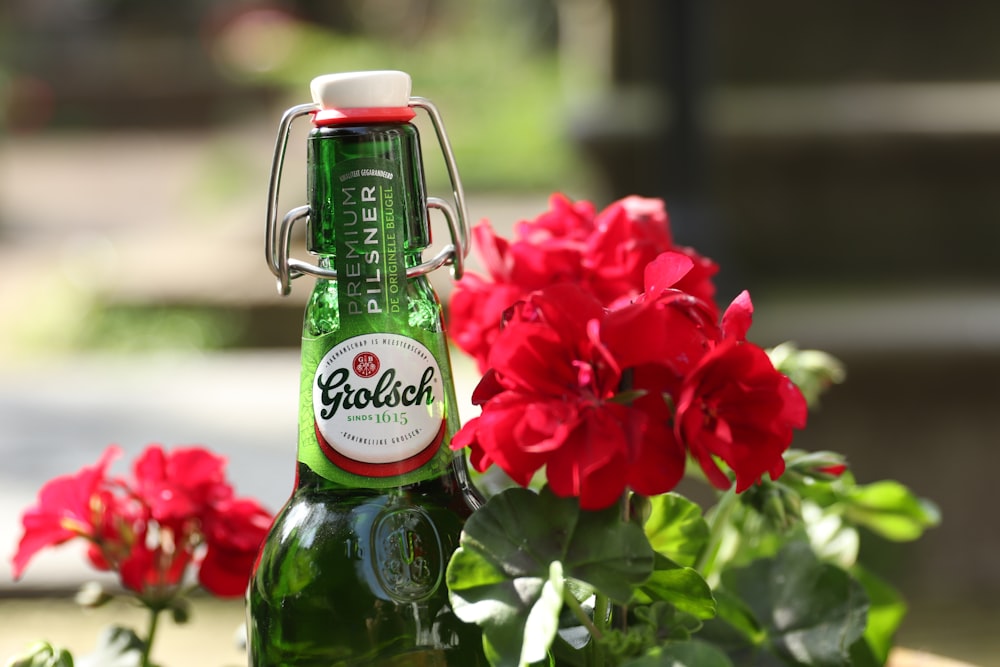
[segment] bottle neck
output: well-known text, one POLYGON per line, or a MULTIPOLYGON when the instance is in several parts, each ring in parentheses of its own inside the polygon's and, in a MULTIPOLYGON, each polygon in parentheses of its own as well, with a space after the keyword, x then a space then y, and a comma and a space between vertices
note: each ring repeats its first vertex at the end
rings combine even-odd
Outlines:
POLYGON ((396 215, 385 222, 394 224, 404 239, 402 250, 407 253, 421 253, 430 243, 425 184, 418 131, 410 122, 360 125, 316 127, 310 134, 307 146, 308 190, 310 209, 310 231, 308 241, 310 251, 318 255, 337 255, 338 228, 348 227, 354 214, 370 213, 373 204, 392 210, 396 215))

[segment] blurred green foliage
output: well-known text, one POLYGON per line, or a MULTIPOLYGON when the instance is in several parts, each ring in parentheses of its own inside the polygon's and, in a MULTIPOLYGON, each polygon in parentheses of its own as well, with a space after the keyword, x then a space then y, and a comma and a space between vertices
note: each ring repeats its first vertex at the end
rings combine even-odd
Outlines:
MULTIPOLYGON (((526 4, 509 0, 493 3, 471 3, 454 1, 442 3, 436 15, 407 33, 400 25, 362 34, 348 34, 304 22, 281 28, 289 32, 282 39, 282 54, 261 71, 236 73, 251 83, 275 83, 288 92, 289 101, 303 101, 307 96, 308 83, 314 76, 334 72, 380 69, 401 69, 412 75, 415 95, 431 99, 440 109, 467 189, 481 191, 514 190, 550 191, 565 190, 581 183, 586 175, 568 136, 567 109, 556 53, 538 34, 537 16, 517 10, 526 4)), ((446 181, 443 166, 434 151, 427 148, 425 159, 429 180, 434 186, 446 181)), ((429 124, 418 121, 428 147, 434 139, 429 124)))
POLYGON ((233 313, 206 306, 175 306, 168 304, 130 305, 95 305, 67 343, 74 349, 117 352, 138 352, 167 349, 180 350, 215 350, 230 347, 245 334, 243 322, 233 313))

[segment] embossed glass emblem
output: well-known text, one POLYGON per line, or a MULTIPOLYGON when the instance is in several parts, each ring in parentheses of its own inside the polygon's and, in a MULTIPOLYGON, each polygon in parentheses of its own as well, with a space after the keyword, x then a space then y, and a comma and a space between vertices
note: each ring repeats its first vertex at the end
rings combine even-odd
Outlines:
POLYGON ((440 537, 430 517, 421 509, 413 507, 389 509, 376 518, 371 535, 373 556, 376 560, 375 572, 384 592, 392 599, 399 602, 414 602, 428 597, 435 592, 443 579, 444 559, 440 537))

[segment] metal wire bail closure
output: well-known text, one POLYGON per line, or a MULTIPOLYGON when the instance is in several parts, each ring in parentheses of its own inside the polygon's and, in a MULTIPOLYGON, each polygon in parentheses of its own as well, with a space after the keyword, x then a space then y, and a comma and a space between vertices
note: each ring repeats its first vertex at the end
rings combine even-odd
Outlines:
MULTIPOLYGON (((265 257, 268 267, 277 279, 277 288, 280 295, 287 296, 291 291, 291 281, 303 275, 336 280, 336 270, 324 268, 290 257, 292 231, 295 224, 303 220, 309 221, 309 206, 299 206, 288 212, 278 225, 277 212, 281 177, 291 125, 296 119, 316 113, 321 110, 317 104, 309 103, 295 106, 285 111, 280 122, 272 160, 268 190, 265 237, 265 257)), ((409 107, 423 110, 428 114, 438 140, 452 187, 455 208, 441 198, 427 197, 427 209, 440 211, 446 220, 452 242, 444 247, 432 258, 406 270, 408 279, 425 274, 446 265, 450 266, 453 279, 459 280, 464 272, 464 263, 470 249, 470 230, 464 193, 451 147, 439 112, 429 100, 419 97, 410 97, 409 107)))

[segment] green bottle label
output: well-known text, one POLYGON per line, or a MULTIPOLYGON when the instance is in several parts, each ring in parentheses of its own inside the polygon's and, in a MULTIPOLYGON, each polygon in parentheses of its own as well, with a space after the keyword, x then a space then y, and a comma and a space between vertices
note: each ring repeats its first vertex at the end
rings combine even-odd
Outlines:
POLYGON ((367 477, 390 477, 412 472, 431 460, 443 442, 446 428, 445 399, 442 374, 438 362, 426 347, 406 336, 386 333, 356 336, 340 343, 328 351, 316 369, 312 400, 318 445, 327 458, 344 471, 367 477))
POLYGON ((340 326, 332 333, 304 341, 299 458, 323 478, 348 487, 383 488, 424 480, 439 475, 452 459, 450 450, 443 446, 450 435, 448 410, 455 403, 444 335, 410 325, 406 270, 403 252, 406 224, 400 176, 393 161, 359 157, 332 168, 332 210, 336 221, 334 265, 337 271, 337 306, 340 326))
POLYGON ((402 209, 397 192, 400 180, 391 161, 367 158, 345 161, 345 166, 334 170, 334 209, 337 221, 335 266, 338 274, 340 311, 342 317, 382 318, 405 313, 405 266, 403 260, 403 220, 397 219, 397 210, 402 209))

